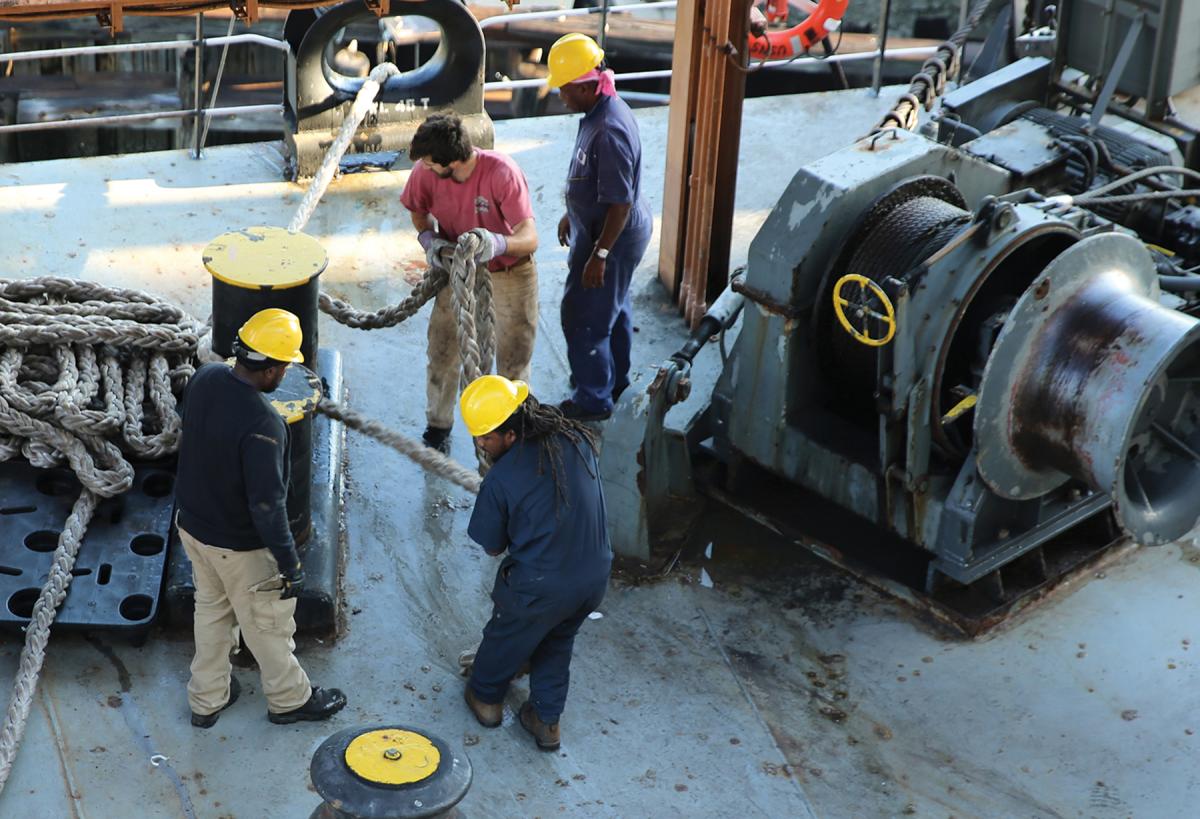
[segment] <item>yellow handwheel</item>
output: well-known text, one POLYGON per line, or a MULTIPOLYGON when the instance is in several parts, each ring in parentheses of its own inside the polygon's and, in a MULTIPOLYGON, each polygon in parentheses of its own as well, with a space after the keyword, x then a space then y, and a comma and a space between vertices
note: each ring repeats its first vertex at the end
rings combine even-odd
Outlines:
POLYGON ((862 344, 874 347, 884 346, 893 339, 896 329, 895 310, 888 296, 877 283, 860 274, 846 274, 837 281, 833 289, 832 298, 836 316, 843 329, 862 344), (882 323, 887 330, 881 338, 870 334, 869 319, 874 319, 882 323), (847 285, 855 285, 857 293, 846 295, 842 294, 847 285), (852 323, 851 317, 860 321, 863 326, 861 330, 852 323), (872 300, 878 302, 879 309, 872 305, 872 300))

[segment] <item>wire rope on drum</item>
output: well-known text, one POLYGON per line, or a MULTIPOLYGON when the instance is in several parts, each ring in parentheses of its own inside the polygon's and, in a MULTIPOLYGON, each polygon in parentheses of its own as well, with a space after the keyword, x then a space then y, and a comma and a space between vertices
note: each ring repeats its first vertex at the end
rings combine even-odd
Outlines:
MULTIPOLYGON (((872 212, 865 226, 848 246, 852 250, 847 263, 834 271, 834 280, 845 274, 858 274, 882 286, 888 278, 906 283, 911 288, 918 285, 923 262, 945 246, 971 222, 972 213, 938 196, 922 194, 903 198, 881 212, 872 212)), ((829 336, 829 356, 824 357, 834 382, 840 386, 844 398, 850 400, 856 411, 867 411, 873 408, 878 350, 860 343, 831 319, 827 320, 829 336)), ((832 290, 828 290, 824 300, 832 300, 832 290)), ((872 325, 877 320, 867 317, 864 321, 872 325)), ((871 331, 878 329, 868 326, 860 329, 871 331)))

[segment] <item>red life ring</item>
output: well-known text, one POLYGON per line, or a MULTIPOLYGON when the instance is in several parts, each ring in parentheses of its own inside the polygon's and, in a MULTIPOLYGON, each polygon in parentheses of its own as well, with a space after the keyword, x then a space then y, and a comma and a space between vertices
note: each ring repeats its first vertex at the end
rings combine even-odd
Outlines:
POLYGON ((749 54, 752 59, 789 59, 804 53, 819 42, 829 33, 839 28, 850 0, 822 0, 817 8, 804 20, 794 27, 784 30, 768 30, 764 35, 758 36, 751 35, 749 39, 749 54))

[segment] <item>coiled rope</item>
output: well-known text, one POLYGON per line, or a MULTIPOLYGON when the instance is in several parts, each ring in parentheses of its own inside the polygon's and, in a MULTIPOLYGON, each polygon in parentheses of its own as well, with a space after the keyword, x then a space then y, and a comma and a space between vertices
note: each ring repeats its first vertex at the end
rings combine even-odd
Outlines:
POLYGON ((56 610, 66 596, 78 550, 100 498, 114 496, 131 488, 134 472, 127 456, 157 459, 177 450, 181 427, 175 400, 193 371, 204 326, 178 308, 149 294, 63 278, 37 278, 26 280, 0 280, 0 462, 22 455, 34 466, 44 468, 68 464, 84 486, 60 534, 47 581, 33 607, 10 701, 0 732, 0 793, 7 782, 27 721, 56 610))

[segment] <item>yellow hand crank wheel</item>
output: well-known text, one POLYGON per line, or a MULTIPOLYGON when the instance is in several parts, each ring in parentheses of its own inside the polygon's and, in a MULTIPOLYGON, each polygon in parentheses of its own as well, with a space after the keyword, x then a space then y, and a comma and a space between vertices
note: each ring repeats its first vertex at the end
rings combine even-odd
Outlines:
POLYGON ((894 336, 896 329, 895 310, 888 296, 877 283, 860 274, 845 274, 834 285, 832 296, 835 313, 842 328, 858 341, 866 346, 879 347, 888 344, 894 336), (885 329, 882 336, 871 335, 872 318, 885 329), (855 323, 861 324, 861 330, 855 323))

